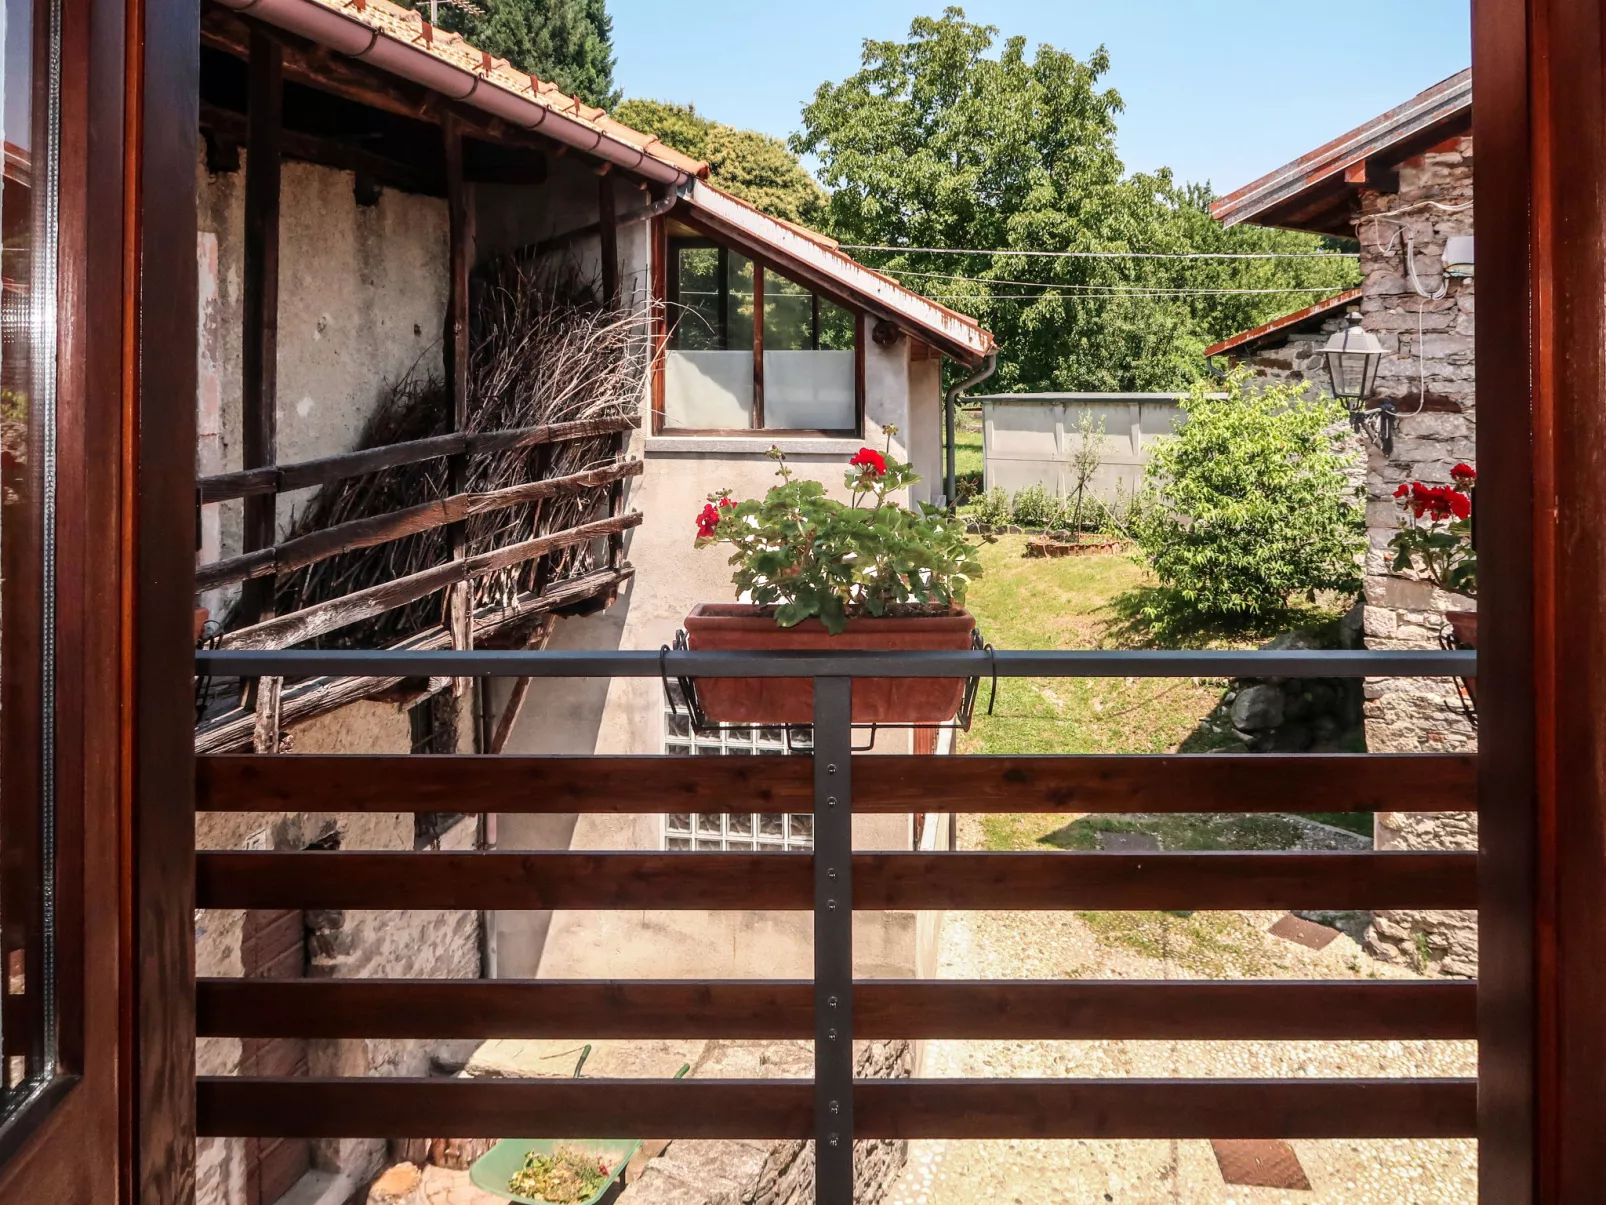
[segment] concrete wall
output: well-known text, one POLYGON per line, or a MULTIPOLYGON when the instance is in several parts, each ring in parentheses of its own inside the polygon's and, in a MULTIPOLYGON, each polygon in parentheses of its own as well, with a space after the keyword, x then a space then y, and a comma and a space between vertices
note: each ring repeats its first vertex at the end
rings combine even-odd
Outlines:
MULTIPOLYGON (((1401 416, 1391 457, 1372 445, 1368 451, 1368 549, 1365 584, 1365 638, 1369 649, 1437 648, 1445 609, 1471 605, 1411 575, 1393 574, 1387 542, 1398 529, 1399 513, 1391 495, 1401 482, 1450 483, 1449 469, 1460 460, 1475 464, 1476 395, 1474 334, 1475 288, 1473 279, 1450 280, 1445 298, 1422 299, 1409 284, 1401 227, 1414 233, 1418 279, 1432 293, 1442 285, 1442 255, 1447 237, 1473 233, 1473 155, 1470 135, 1400 165, 1398 193, 1365 192, 1357 227, 1364 275, 1363 320, 1387 350, 1378 375, 1378 395, 1395 399, 1401 416)), ((1365 707, 1368 748, 1374 752, 1470 750, 1477 740, 1450 680, 1397 679, 1367 682, 1365 707)), ((1428 963, 1454 975, 1476 974, 1476 927, 1473 913, 1380 912, 1368 937, 1369 949, 1393 960, 1428 963)), ((1378 849, 1477 848, 1476 817, 1469 813, 1443 815, 1379 814, 1375 840, 1378 849)))
MULTIPOLYGON (((309 910, 306 914, 307 977, 475 978, 480 974, 481 927, 479 913, 434 910, 366 911, 309 910)), ((197 849, 257 848, 298 849, 332 838, 341 849, 413 850, 414 825, 411 813, 348 814, 280 813, 200 814, 196 821, 197 849)), ((475 1043, 458 1041, 371 1039, 308 1042, 309 1074, 427 1076, 435 1065, 455 1066, 468 1058, 475 1043)), ((297 753, 409 753, 412 738, 407 713, 393 704, 367 700, 292 727, 289 734, 297 753)), ((314 1145, 314 1173, 308 1190, 327 1190, 338 1202, 382 1168, 387 1151, 384 1140, 327 1140, 314 1145)), ((199 1139, 197 1146, 197 1202, 201 1205, 246 1205, 246 1142, 235 1139, 199 1139)), ((242 973, 241 946, 244 910, 197 910, 195 925, 198 976, 236 976, 242 973)), ((240 1071, 241 1043, 238 1039, 200 1038, 197 1047, 197 1074, 226 1076, 240 1071)), ((469 816, 442 836, 442 849, 472 849, 478 820, 469 816)))
POLYGON ((1113 505, 1118 496, 1128 498, 1141 486, 1151 444, 1157 439, 1171 435, 1182 413, 1175 394, 1038 394, 971 398, 981 402, 983 412, 984 489, 1002 488, 1012 495, 1035 484, 1063 497, 1075 489, 1070 460, 1081 448, 1080 424, 1087 415, 1093 423, 1104 422, 1100 466, 1090 485, 1092 494, 1113 505))

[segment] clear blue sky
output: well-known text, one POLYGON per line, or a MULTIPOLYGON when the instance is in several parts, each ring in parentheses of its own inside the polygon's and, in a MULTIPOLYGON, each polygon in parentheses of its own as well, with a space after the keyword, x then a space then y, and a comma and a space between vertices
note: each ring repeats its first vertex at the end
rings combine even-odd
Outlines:
MULTIPOLYGON (((1469 0, 1361 0, 1341 5, 1296 4, 1283 0, 983 0, 962 5, 969 19, 1085 56, 1101 43, 1109 48, 1113 67, 1105 81, 1119 90, 1128 107, 1120 123, 1120 151, 1129 171, 1171 166, 1182 180, 1211 181, 1219 192, 1228 192, 1466 67, 1470 60, 1469 0)), ((903 39, 912 16, 940 14, 943 0, 813 0, 785 4, 755 0, 705 0, 670 6, 659 0, 607 0, 614 24, 618 82, 626 96, 689 102, 708 117, 783 137, 799 128, 799 110, 821 82, 839 80, 857 70, 863 39, 903 39)))

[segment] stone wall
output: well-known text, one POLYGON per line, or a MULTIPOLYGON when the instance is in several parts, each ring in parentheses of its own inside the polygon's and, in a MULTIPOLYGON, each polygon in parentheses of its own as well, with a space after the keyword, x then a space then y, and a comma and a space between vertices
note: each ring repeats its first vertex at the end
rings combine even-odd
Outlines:
MULTIPOLYGON (((308 977, 476 978, 480 976, 481 919, 475 911, 308 911, 305 915, 308 977)), ((202 814, 196 818, 197 849, 303 849, 311 845, 341 849, 412 850, 415 844, 413 815, 400 812, 377 814, 280 813, 202 814)), ((424 1076, 440 1068, 454 1069, 468 1060, 475 1042, 384 1040, 312 1040, 306 1049, 311 1076, 360 1075, 424 1076)), ((394 704, 371 700, 357 703, 289 728, 290 744, 297 753, 409 753, 412 736, 407 712, 394 704)), ((384 1140, 324 1140, 313 1145, 314 1180, 330 1194, 326 1199, 342 1202, 384 1166, 387 1152, 384 1140)), ((246 1205, 247 1142, 239 1139, 199 1139, 197 1145, 197 1205, 246 1205)), ((197 975, 240 976, 244 910, 198 909, 195 920, 197 975)), ((200 1038, 196 1049, 198 1075, 239 1074, 242 1049, 239 1039, 200 1038)), ((467 816, 440 836, 441 849, 473 849, 477 834, 477 818, 467 816)))
POLYGON ((1246 356, 1233 359, 1251 368, 1255 376, 1279 382, 1310 382, 1322 390, 1329 389, 1323 349, 1329 337, 1346 323, 1347 308, 1329 315, 1319 323, 1306 323, 1289 330, 1280 341, 1268 341, 1257 346, 1246 356))
MULTIPOLYGON (((1392 574, 1387 543, 1399 526, 1393 491, 1406 480, 1448 485, 1450 468, 1459 461, 1475 462, 1474 281, 1450 279, 1444 298, 1424 299, 1410 285, 1404 235, 1413 235, 1418 280, 1430 294, 1445 286, 1442 257, 1447 237, 1473 233, 1473 158, 1471 137, 1462 137, 1400 165, 1398 192, 1365 191, 1357 226, 1364 277, 1363 322, 1386 349, 1378 375, 1378 396, 1394 399, 1400 415, 1392 456, 1368 446, 1368 548, 1365 581, 1365 639, 1369 649, 1438 648, 1445 609, 1470 605, 1410 575, 1392 574)), ((1365 708, 1368 749, 1373 752, 1458 751, 1474 749, 1477 737, 1451 680, 1396 679, 1367 682, 1365 708)), ((1375 955, 1462 976, 1476 973, 1476 933, 1473 913, 1380 912, 1366 942, 1375 955)), ((1460 815, 1379 814, 1374 841, 1377 849, 1477 848, 1475 816, 1460 815)))

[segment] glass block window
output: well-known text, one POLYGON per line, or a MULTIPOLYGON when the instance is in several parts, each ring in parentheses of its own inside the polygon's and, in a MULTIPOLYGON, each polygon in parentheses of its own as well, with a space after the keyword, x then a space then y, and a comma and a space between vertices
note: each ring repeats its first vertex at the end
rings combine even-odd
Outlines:
MULTIPOLYGON (((689 813, 673 813, 664 815, 663 839, 666 850, 728 851, 809 850, 813 848, 812 814, 741 813, 728 815, 689 813)), ((777 727, 724 726, 700 733, 695 732, 677 683, 669 683, 677 706, 664 705, 665 753, 686 756, 731 756, 780 755, 807 751, 812 745, 811 733, 777 727)))

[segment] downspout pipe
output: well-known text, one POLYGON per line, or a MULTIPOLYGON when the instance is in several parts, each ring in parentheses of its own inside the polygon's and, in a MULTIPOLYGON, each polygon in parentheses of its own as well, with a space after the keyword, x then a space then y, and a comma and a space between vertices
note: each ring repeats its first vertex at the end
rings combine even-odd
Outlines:
POLYGON ((971 376, 953 386, 947 391, 945 401, 946 460, 946 503, 948 511, 952 513, 957 510, 956 455, 956 415, 958 398, 969 389, 991 377, 997 369, 997 350, 989 354, 982 367, 971 376))

